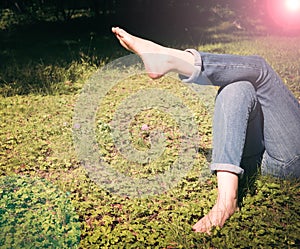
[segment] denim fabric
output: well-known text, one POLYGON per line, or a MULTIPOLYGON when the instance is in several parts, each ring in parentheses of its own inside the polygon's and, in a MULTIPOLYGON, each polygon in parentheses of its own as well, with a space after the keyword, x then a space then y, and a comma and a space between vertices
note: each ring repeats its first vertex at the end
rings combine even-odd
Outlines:
POLYGON ((250 82, 240 81, 221 88, 216 99, 213 123, 213 151, 211 169, 213 172, 217 170, 224 170, 239 174, 252 172, 257 168, 263 152, 264 151, 263 132, 263 123, 261 107, 258 101, 254 87, 250 82))
MULTIPOLYGON (((223 89, 217 98, 214 120, 214 155, 211 167, 212 170, 222 170, 222 164, 228 165, 224 168, 238 174, 243 174, 243 169, 241 164, 244 158, 254 155, 261 149, 261 145, 263 140, 265 150, 262 162, 262 174, 270 174, 279 177, 300 177, 300 106, 297 100, 283 83, 279 77, 263 58, 256 56, 247 56, 225 55, 197 52, 199 53, 195 56, 196 68, 201 64, 201 72, 193 75, 188 79, 181 76, 185 82, 192 82, 200 84, 207 84, 209 81, 212 85, 221 86, 223 89), (262 118, 259 112, 261 112, 263 119, 262 129, 258 128, 262 118), (251 123, 251 116, 254 116, 255 123, 251 123), (255 110, 257 108, 261 109, 261 111, 255 110), (263 133, 263 139, 260 138, 263 133), (243 142, 247 143, 243 146, 243 142)), ((196 53, 193 49, 192 53, 196 53)))

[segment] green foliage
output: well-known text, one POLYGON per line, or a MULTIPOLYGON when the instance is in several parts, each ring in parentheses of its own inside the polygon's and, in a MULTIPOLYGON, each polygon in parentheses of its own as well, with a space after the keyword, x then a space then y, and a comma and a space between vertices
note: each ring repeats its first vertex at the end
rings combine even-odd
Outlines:
POLYGON ((5 96, 11 96, 19 94, 19 95, 31 93, 48 94, 48 95, 55 94, 69 94, 78 91, 81 87, 84 80, 89 76, 91 72, 95 71, 96 67, 83 58, 79 61, 74 61, 67 65, 53 64, 47 65, 43 63, 36 63, 31 61, 22 66, 14 62, 1 70, 0 79, 0 95, 5 96))
POLYGON ((19 24, 22 20, 24 18, 20 18, 22 17, 16 15, 12 10, 8 9, 0 9, 0 30, 7 30, 13 26, 19 24))
MULTIPOLYGON (((166 144, 162 155, 156 160, 150 160, 147 164, 143 163, 137 164, 126 160, 122 154, 118 153, 111 135, 110 123, 113 115, 121 101, 127 98, 129 95, 141 90, 158 88, 168 90, 169 94, 173 94, 185 104, 195 117, 199 129, 198 131, 201 137, 200 146, 205 143, 211 144, 211 117, 206 115, 208 111, 203 104, 199 100, 196 93, 190 88, 179 81, 171 77, 165 77, 162 79, 154 81, 149 79, 145 74, 141 76, 134 76, 119 83, 116 88, 112 89, 105 97, 102 101, 98 111, 97 120, 97 130, 96 135, 98 139, 98 143, 101 145, 100 150, 104 160, 114 167, 120 172, 125 173, 131 176, 144 177, 161 173, 170 168, 178 156, 180 144, 180 137, 181 133, 177 124, 170 114, 165 113, 162 111, 154 108, 142 111, 135 116, 128 128, 130 132, 132 145, 138 150, 144 151, 150 148, 151 144, 150 137, 151 133, 158 130, 163 132, 166 139, 166 144), (141 129, 144 125, 148 128, 145 130, 141 129)), ((203 163, 203 155, 200 155, 195 164, 199 165, 203 163)))
POLYGON ((1 229, 0 240, 0 248, 76 248, 80 237, 80 224, 77 216, 67 196, 49 183, 37 179, 15 176, 0 177, 0 225, 1 229))

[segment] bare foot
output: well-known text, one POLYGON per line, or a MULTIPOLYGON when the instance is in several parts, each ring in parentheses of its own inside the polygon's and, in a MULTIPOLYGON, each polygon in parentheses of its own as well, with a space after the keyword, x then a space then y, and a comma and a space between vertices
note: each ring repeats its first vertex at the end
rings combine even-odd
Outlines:
POLYGON ((132 35, 128 33, 124 30, 119 28, 112 28, 112 31, 116 36, 120 42, 121 45, 126 49, 140 56, 143 61, 146 70, 149 76, 154 79, 158 78, 162 76, 173 69, 171 62, 168 55, 168 49, 164 47, 150 41, 132 35))
POLYGON ((224 224, 226 220, 232 216, 234 212, 238 210, 237 205, 233 204, 229 206, 228 205, 220 204, 217 202, 213 208, 212 208, 208 214, 201 219, 192 227, 195 232, 199 232, 206 233, 210 234, 211 229, 214 227, 223 227, 224 224))
POLYGON ((183 74, 189 76, 193 74, 194 68, 194 57, 189 53, 184 51, 168 48, 155 43, 132 35, 128 33, 124 30, 115 26, 112 30, 122 46, 126 49, 140 56, 145 66, 146 71, 150 77, 154 79, 159 78, 171 71, 175 71, 183 74))
POLYGON ((211 227, 222 227, 227 219, 238 209, 237 201, 238 183, 238 176, 233 173, 225 171, 217 171, 218 189, 218 197, 216 203, 209 213, 201 219, 192 227, 195 232, 202 232, 210 234, 211 227))

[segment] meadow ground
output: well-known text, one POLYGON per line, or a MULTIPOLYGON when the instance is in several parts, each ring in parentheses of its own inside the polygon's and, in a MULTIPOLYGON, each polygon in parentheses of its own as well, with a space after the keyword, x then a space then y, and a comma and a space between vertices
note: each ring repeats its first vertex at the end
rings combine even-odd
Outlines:
MULTIPOLYGON (((171 189, 155 196, 135 198, 113 193, 95 183, 78 160, 73 138, 74 125, 73 121, 75 105, 86 82, 101 67, 126 54, 109 33, 103 35, 87 32, 78 36, 72 34, 42 32, 42 28, 34 31, 25 29, 11 34, 2 33, 2 43, 0 74, 0 176, 0 228, 0 248, 30 248, 30 244, 37 248, 55 245, 60 248, 283 248, 300 248, 300 187, 298 182, 259 176, 250 184, 244 184, 240 191, 240 210, 231 217, 222 229, 214 228, 212 235, 196 234, 191 231, 191 226, 211 209, 216 197, 216 180, 214 176, 202 178, 203 169, 207 167, 211 148, 211 112, 205 103, 203 95, 199 95, 188 86, 168 76, 156 81, 150 80, 142 74, 134 74, 121 80, 104 96, 96 114, 94 124, 99 153, 106 164, 118 171, 136 179, 163 173, 171 167, 178 157, 180 130, 172 116, 154 108, 136 113, 129 126, 133 147, 143 152, 150 148, 150 134, 158 128, 165 133, 165 149, 158 159, 148 164, 128 162, 116 149, 111 133, 110 122, 119 104, 125 99, 141 90, 146 91, 157 88, 170 92, 184 103, 193 113, 200 137, 199 148, 192 170, 171 189)), ((300 36, 248 35, 244 32, 227 34, 210 29, 209 39, 195 38, 173 45, 184 48, 192 46, 200 50, 219 53, 254 54, 263 56, 275 69, 296 97, 300 100, 300 36)), ((111 77, 117 73, 112 70, 111 77)))

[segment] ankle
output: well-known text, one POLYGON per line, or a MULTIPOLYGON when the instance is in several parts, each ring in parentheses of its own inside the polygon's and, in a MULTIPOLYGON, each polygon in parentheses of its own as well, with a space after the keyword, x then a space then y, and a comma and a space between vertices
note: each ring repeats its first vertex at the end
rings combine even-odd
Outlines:
POLYGON ((159 78, 172 71, 175 71, 174 64, 174 58, 169 54, 167 49, 162 48, 159 52, 153 53, 144 53, 139 55, 142 59, 144 63, 145 67, 147 73, 150 78, 155 79, 159 78))
POLYGON ((238 205, 237 198, 234 197, 230 198, 227 197, 227 198, 218 197, 217 201, 215 206, 220 210, 224 210, 225 211, 229 214, 231 215, 238 209, 238 205))

